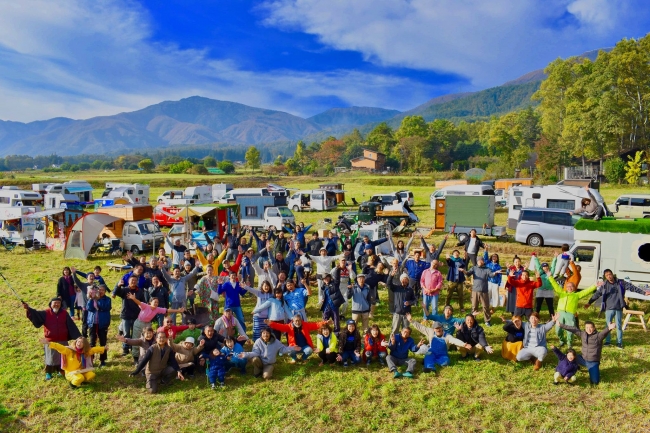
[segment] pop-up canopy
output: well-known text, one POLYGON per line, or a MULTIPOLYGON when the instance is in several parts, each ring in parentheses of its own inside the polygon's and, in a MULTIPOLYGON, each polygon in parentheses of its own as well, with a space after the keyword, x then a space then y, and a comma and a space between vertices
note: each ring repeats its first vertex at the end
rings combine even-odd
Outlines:
POLYGON ((76 221, 72 227, 69 235, 66 241, 64 258, 68 259, 71 258, 86 259, 95 241, 105 226, 119 219, 118 217, 100 213, 91 213, 85 215, 76 221))

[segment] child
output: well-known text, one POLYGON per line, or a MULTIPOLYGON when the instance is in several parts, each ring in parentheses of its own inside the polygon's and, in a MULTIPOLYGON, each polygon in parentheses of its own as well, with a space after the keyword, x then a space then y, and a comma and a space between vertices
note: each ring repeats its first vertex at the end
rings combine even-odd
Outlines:
POLYGON ((321 360, 319 366, 323 366, 325 364, 323 363, 332 364, 336 363, 338 342, 336 335, 332 333, 332 330, 328 322, 320 326, 317 336, 317 343, 316 352, 321 360))
MULTIPOLYGON (((581 347, 582 356, 578 356, 578 364, 587 368, 589 373, 591 385, 597 385, 600 381, 600 374, 599 367, 601 356, 603 342, 607 336, 616 326, 615 322, 610 323, 608 327, 597 334, 594 323, 590 321, 585 321, 585 331, 581 331, 579 328, 558 323, 560 328, 572 332, 581 338, 582 342, 582 349, 581 347)), ((556 313, 554 319, 557 323, 559 318, 556 313)))
POLYGON ((75 309, 76 315, 75 320, 81 320, 81 311, 86 308, 85 307, 86 301, 83 299, 85 298, 84 294, 80 288, 79 287, 75 287, 76 296, 75 297, 75 309))
POLYGON ((364 358, 368 367, 375 356, 381 365, 385 365, 386 361, 387 352, 385 347, 380 344, 385 340, 385 338, 376 324, 373 324, 370 328, 370 332, 364 335, 364 358))
POLYGON ((187 337, 183 343, 179 344, 171 342, 170 345, 175 353, 175 358, 182 374, 184 375, 188 374, 190 378, 194 378, 195 364, 195 358, 203 349, 206 340, 200 340, 199 345, 195 347, 195 339, 192 337, 187 337))
POLYGON ((554 385, 558 385, 561 378, 568 384, 573 384, 576 380, 576 374, 579 368, 576 352, 572 349, 568 350, 566 355, 553 345, 550 347, 558 358, 558 365, 556 368, 554 375, 554 385))
POLYGON ((221 353, 219 349, 216 347, 208 357, 209 361, 209 364, 207 372, 208 380, 213 390, 216 389, 216 380, 218 379, 221 387, 225 387, 226 364, 228 360, 228 357, 221 353))
POLYGON ((138 357, 134 357, 134 364, 137 365, 139 361, 139 358, 145 355, 147 350, 154 344, 156 343, 155 335, 153 329, 149 326, 143 329, 139 339, 133 339, 127 338, 122 335, 116 336, 117 340, 128 345, 132 347, 140 347, 138 357))
POLYGON ((71 387, 75 388, 79 387, 82 383, 92 380, 95 376, 92 360, 93 355, 103 353, 106 347, 95 347, 91 348, 87 339, 83 337, 79 337, 74 342, 72 346, 63 346, 62 344, 51 342, 44 338, 39 341, 43 344, 49 344, 50 349, 57 350, 62 356, 61 368, 65 371, 65 377, 70 383, 71 387))
POLYGON ((244 352, 243 348, 240 343, 229 337, 225 339, 225 346, 221 349, 221 353, 227 357, 228 357, 228 361, 226 363, 226 372, 231 368, 239 368, 241 374, 246 374, 246 369, 247 359, 243 358, 239 358, 239 354, 244 352))
POLYGON ((556 278, 563 277, 567 271, 570 261, 573 261, 573 255, 568 252, 570 247, 566 242, 561 248, 561 254, 557 258, 556 266, 558 271, 554 274, 556 278))

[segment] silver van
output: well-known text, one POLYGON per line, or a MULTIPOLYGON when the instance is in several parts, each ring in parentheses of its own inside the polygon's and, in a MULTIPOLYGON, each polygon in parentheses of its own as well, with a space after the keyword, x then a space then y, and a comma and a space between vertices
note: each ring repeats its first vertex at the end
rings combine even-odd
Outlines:
POLYGON ((560 246, 566 243, 571 245, 574 241, 574 224, 581 217, 572 215, 570 210, 551 208, 523 208, 520 213, 515 236, 515 241, 535 247, 546 246, 560 246))
POLYGON ((612 207, 614 210, 614 215, 619 218, 650 218, 650 195, 638 194, 627 194, 627 195, 619 197, 612 207))

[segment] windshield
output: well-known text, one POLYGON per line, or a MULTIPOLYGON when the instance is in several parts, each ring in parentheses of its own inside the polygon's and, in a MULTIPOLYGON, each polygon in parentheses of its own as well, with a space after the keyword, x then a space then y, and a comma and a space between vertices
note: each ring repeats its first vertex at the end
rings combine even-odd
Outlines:
POLYGON ((146 235, 160 232, 160 230, 152 223, 143 223, 138 225, 140 232, 142 235, 146 235))
POLYGON ((279 207, 278 209, 282 217, 292 217, 294 216, 292 212, 289 208, 285 207, 279 207))

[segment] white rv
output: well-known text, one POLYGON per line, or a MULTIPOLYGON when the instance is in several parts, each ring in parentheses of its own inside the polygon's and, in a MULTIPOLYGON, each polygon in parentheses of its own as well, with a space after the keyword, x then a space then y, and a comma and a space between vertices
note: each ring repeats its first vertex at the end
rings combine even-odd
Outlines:
MULTIPOLYGON (((511 187, 508 194, 508 228, 513 230, 517 228, 520 212, 522 208, 551 208, 573 210, 577 208, 583 198, 588 198, 588 194, 584 188, 575 186, 559 185, 548 185, 544 186, 523 186, 511 187)), ((599 204, 604 206, 607 212, 607 209, 602 197, 598 191, 594 189, 589 190, 596 198, 599 204)))
POLYGON ((288 200, 288 207, 295 212, 304 211, 309 211, 313 210, 320 211, 333 210, 337 208, 336 192, 327 190, 318 189, 314 190, 304 190, 294 193, 288 200))
POLYGON ((225 204, 229 203, 233 203, 239 197, 255 197, 270 196, 271 194, 267 188, 239 188, 226 192, 218 201, 218 203, 225 204))
POLYGON ((207 185, 200 185, 202 186, 187 187, 183 194, 183 198, 188 200, 192 200, 193 204, 213 203, 212 194, 212 187, 207 185))
POLYGON ((139 184, 130 184, 106 183, 106 188, 102 194, 102 198, 95 202, 101 206, 111 206, 115 204, 124 204, 125 201, 132 204, 149 204, 149 185, 139 184))
POLYGON ((33 214, 40 210, 40 207, 15 206, 13 207, 4 207, 0 208, 0 236, 10 242, 16 244, 23 244, 28 239, 33 239, 35 233, 40 222, 40 218, 33 218, 28 215, 33 214))
POLYGON ((42 206, 42 197, 40 193, 33 191, 16 189, 18 188, 9 186, 3 186, 0 190, 0 207, 10 207, 33 206, 42 206))
POLYGON ((81 203, 93 203, 93 194, 92 196, 93 187, 87 181, 81 180, 73 180, 63 183, 32 184, 33 190, 44 194, 48 193, 53 194, 69 194, 77 196, 77 201, 81 203))
POLYGON ((439 198, 443 198, 447 195, 494 195, 494 188, 489 185, 450 185, 452 186, 447 186, 433 192, 430 197, 430 209, 436 209, 436 200, 439 198))

